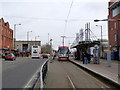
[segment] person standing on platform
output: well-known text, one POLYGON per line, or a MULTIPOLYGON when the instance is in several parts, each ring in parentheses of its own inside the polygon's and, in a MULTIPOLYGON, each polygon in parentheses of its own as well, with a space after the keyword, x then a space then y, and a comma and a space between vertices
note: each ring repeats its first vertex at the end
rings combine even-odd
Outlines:
POLYGON ((84 51, 84 64, 88 64, 88 60, 87 56, 88 56, 86 51, 85 53, 84 51))
POLYGON ((100 64, 100 51, 98 45, 95 45, 93 51, 93 63, 96 64, 100 64))

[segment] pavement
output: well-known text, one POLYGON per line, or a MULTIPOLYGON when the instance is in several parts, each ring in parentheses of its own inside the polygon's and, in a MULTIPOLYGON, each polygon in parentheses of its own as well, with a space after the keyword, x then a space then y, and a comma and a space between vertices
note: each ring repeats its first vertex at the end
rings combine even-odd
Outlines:
POLYGON ((118 85, 120 85, 120 78, 118 76, 118 68, 120 67, 118 63, 118 61, 112 60, 112 64, 110 68, 108 65, 108 64, 107 60, 103 59, 100 59, 100 64, 93 64, 93 63, 92 59, 90 64, 83 64, 83 62, 79 60, 74 60, 72 57, 70 61, 77 65, 78 65, 88 70, 101 76, 104 78, 105 78, 118 85))

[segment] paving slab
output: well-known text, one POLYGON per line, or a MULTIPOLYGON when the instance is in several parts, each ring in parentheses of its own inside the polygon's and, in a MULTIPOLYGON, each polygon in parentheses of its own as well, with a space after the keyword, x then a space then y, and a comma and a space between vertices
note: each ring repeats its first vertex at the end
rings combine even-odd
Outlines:
POLYGON ((83 62, 79 60, 77 60, 71 59, 71 61, 77 64, 78 64, 83 67, 90 70, 91 71, 92 71, 106 78, 107 78, 112 81, 120 85, 120 78, 118 78, 118 68, 119 66, 117 61, 112 61, 112 65, 113 66, 109 67, 108 66, 107 60, 103 60, 103 59, 100 60, 100 64, 93 64, 93 62, 92 60, 90 64, 83 64, 83 62))

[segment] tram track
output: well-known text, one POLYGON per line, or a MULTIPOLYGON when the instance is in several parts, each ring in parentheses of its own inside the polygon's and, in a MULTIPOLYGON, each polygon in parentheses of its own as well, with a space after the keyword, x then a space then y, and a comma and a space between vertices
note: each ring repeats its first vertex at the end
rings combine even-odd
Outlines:
MULTIPOLYGON (((96 84, 97 84, 102 88, 110 88, 110 87, 106 85, 102 82, 100 81, 96 78, 89 74, 77 67, 76 70, 77 69, 91 77, 93 79, 97 81, 96 84)), ((72 66, 76 67, 75 65, 72 66)))
POLYGON ((110 88, 110 87, 106 85, 102 82, 97 79, 89 74, 78 67, 73 64, 69 62, 65 63, 67 62, 62 62, 64 63, 60 63, 66 74, 69 79, 70 82, 73 88, 98 88, 102 88, 100 89, 105 90, 105 88, 110 88), (80 85, 80 83, 84 83, 85 84, 85 82, 79 82, 79 86, 77 83, 76 85, 76 80, 73 78, 75 78, 74 75, 75 77, 76 75, 77 79, 81 81, 80 78, 84 78, 84 81, 86 77, 88 77, 90 78, 85 80, 87 81, 87 80, 95 83, 98 87, 91 87, 93 86, 89 87, 84 86, 86 85, 82 86, 82 87, 80 85), (78 74, 82 76, 79 76, 77 78, 77 73, 78 74), (73 69, 74 72, 72 72, 73 69), (81 73, 83 74, 80 74, 81 73))
POLYGON ((71 86, 74 90, 76 90, 76 88, 71 78, 68 74, 63 64, 61 64, 63 69, 64 69, 64 71, 67 77, 69 82, 70 82, 71 86))
POLYGON ((71 84, 72 88, 74 88, 74 90, 76 90, 75 87, 75 86, 69 75, 66 73, 68 79, 71 84))
POLYGON ((100 88, 101 90, 105 90, 107 88, 111 88, 111 87, 107 85, 103 82, 102 82, 96 78, 86 72, 77 66, 72 63, 68 61, 69 62, 60 61, 60 62, 56 60, 52 63, 49 63, 50 69, 50 75, 48 71, 48 79, 47 77, 45 81, 46 83, 45 88, 57 88, 57 83, 58 83, 62 82, 61 83, 58 88, 73 88, 75 90, 78 88, 100 88), (68 80, 63 84, 67 84, 66 85, 62 85, 64 81, 64 80, 68 80), (51 67, 55 67, 53 68, 52 69, 54 69, 53 73, 51 69, 52 68, 51 67), (55 73, 56 73, 58 72, 60 73, 55 75, 55 73), (60 68, 60 72, 59 70, 60 68), (63 78, 63 82, 62 81, 63 78), (51 81, 53 82, 50 82, 51 81), (67 87, 64 87, 65 86, 67 87))

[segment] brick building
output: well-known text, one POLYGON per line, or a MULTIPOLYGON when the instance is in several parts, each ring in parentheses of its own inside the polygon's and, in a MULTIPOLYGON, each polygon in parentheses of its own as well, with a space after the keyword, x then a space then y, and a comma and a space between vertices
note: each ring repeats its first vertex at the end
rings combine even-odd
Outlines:
POLYGON ((1 18, 0 21, 0 48, 2 48, 2 27, 1 18))
POLYGON ((10 50, 13 49, 13 31, 14 30, 10 29, 9 23, 8 22, 4 22, 4 20, 2 17, 0 20, 0 48, 5 49, 5 48, 10 50))
MULTIPOLYGON (((108 30, 109 40, 109 44, 113 53, 116 54, 113 56, 117 58, 115 59, 120 59, 120 21, 109 21, 108 24, 108 30)), ((120 19, 120 0, 111 0, 108 5, 109 5, 109 9, 108 7, 109 10, 109 13, 108 18, 111 19, 120 19)))

